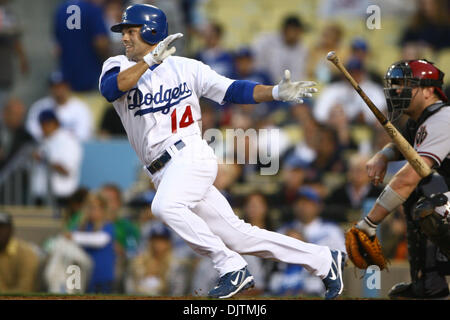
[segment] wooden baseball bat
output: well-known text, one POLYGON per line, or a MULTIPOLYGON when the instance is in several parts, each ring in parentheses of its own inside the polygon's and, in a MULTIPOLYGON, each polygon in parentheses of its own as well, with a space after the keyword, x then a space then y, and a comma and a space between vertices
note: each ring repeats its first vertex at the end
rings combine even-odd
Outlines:
POLYGON ((327 59, 333 63, 344 75, 361 97, 384 128, 402 154, 419 175, 423 178, 427 176, 432 172, 430 168, 422 158, 418 154, 415 150, 395 127, 375 105, 360 87, 358 83, 353 78, 346 69, 334 51, 332 51, 327 54, 327 59))

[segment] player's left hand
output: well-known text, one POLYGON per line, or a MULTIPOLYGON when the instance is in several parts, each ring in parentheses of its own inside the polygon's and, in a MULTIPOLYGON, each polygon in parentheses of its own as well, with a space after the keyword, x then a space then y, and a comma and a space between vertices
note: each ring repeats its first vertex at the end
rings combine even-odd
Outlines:
POLYGON ((158 44, 154 50, 146 55, 143 59, 150 66, 162 63, 164 59, 165 59, 176 52, 176 48, 174 47, 168 48, 171 43, 176 40, 184 36, 183 35, 182 33, 176 33, 178 34, 174 34, 170 35, 160 42, 158 44))
POLYGON ((305 81, 291 82, 291 75, 289 70, 285 70, 283 78, 278 85, 274 87, 272 96, 275 100, 288 101, 292 101, 300 104, 304 102, 302 98, 308 97, 312 97, 312 93, 316 93, 318 90, 312 87, 316 85, 316 83, 312 81, 305 81))
POLYGON ((355 266, 361 269, 365 269, 371 265, 377 265, 382 271, 387 265, 387 261, 383 254, 380 243, 375 233, 376 229, 368 231, 361 228, 361 222, 354 226, 345 233, 345 240, 346 250, 350 260, 352 261, 355 266), (373 236, 368 235, 373 231, 373 236))

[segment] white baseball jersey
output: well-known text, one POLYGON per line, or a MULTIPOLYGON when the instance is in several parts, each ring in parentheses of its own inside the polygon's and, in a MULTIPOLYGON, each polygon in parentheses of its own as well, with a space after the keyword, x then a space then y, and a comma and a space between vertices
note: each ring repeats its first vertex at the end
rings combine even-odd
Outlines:
MULTIPOLYGON (((198 123, 201 118, 201 112, 198 98, 206 97, 222 104, 226 91, 233 81, 218 74, 208 66, 196 60, 171 55, 153 70, 146 71, 139 80, 136 86, 114 102, 113 105, 120 117, 128 136, 129 141, 143 164, 148 165, 166 148, 173 144, 182 137, 201 133, 198 123)), ((136 64, 123 55, 108 58, 103 65, 101 79, 106 72, 116 67, 120 67, 120 72, 136 64)))
POLYGON ((438 167, 440 167, 443 161, 450 158, 450 107, 443 107, 443 108, 425 120, 417 130, 414 142, 414 147, 419 155, 431 158, 435 161, 438 167))
MULTIPOLYGON (((152 174, 148 173, 157 191, 151 206, 152 213, 163 221, 194 249, 199 254, 208 256, 220 275, 241 269, 248 264, 239 254, 252 254, 289 263, 301 264, 316 276, 323 278, 329 273, 332 257, 328 247, 305 243, 290 237, 254 227, 238 218, 225 198, 213 184, 216 178, 218 167, 217 160, 212 149, 201 137, 198 122, 201 118, 199 97, 207 97, 219 103, 223 101, 226 91, 233 81, 216 73, 209 67, 198 61, 180 57, 168 57, 164 62, 152 70, 147 70, 140 78, 136 86, 112 103, 121 118, 129 140, 143 164, 148 165, 166 149, 183 137, 186 146, 180 150, 172 151, 171 160, 162 168, 152 174)), ((134 65, 124 56, 118 56, 108 59, 104 64, 101 77, 111 69, 119 67, 122 71, 134 65)))

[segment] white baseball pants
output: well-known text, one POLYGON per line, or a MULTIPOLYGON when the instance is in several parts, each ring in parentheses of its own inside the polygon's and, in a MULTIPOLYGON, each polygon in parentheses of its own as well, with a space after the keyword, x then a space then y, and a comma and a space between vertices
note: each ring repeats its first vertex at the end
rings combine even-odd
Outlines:
POLYGON ((173 147, 167 149, 172 158, 162 169, 152 175, 146 170, 157 189, 152 205, 152 213, 163 221, 190 245, 193 250, 200 254, 209 256, 220 275, 243 268, 247 263, 239 254, 255 255, 264 258, 274 259, 282 262, 301 265, 313 274, 325 279, 331 267, 331 254, 328 247, 308 243, 274 232, 262 229, 244 222, 235 215, 230 205, 223 195, 213 186, 217 173, 217 161, 213 151, 199 135, 193 135, 182 139, 186 145, 181 151, 173 147))

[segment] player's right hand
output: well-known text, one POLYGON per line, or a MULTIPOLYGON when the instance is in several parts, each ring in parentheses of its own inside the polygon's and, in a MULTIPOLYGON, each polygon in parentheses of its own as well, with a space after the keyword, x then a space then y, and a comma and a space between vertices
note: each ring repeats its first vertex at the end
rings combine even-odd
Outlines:
POLYGON ((143 59, 150 66, 162 63, 164 59, 165 59, 176 52, 176 48, 174 47, 169 48, 169 45, 174 41, 184 36, 183 35, 182 33, 176 33, 178 34, 174 34, 170 35, 160 42, 158 44, 154 50, 146 55, 143 59))
POLYGON ((368 176, 374 185, 377 186, 381 183, 383 182, 386 173, 388 161, 385 155, 384 155, 380 153, 376 153, 367 163, 366 165, 366 169, 368 176))

